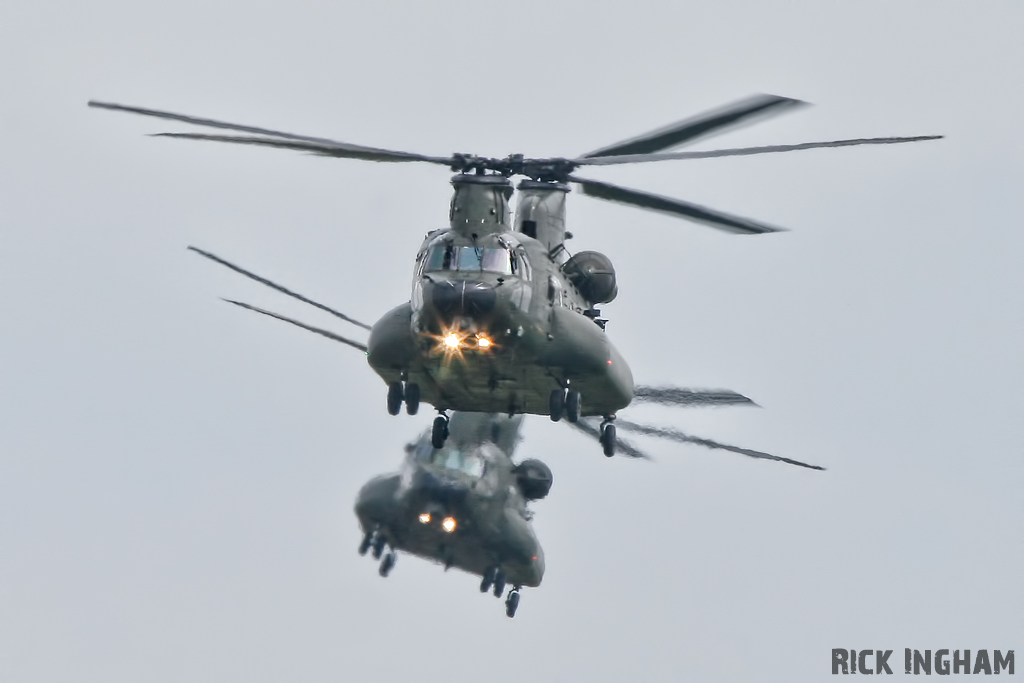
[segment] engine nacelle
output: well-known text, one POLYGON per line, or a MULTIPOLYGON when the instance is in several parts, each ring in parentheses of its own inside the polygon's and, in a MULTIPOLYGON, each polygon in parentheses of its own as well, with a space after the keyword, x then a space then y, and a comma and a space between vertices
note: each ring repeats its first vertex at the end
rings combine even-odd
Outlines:
POLYGON ((606 303, 611 301, 617 296, 617 285, 615 272, 610 259, 601 253, 590 251, 584 251, 576 254, 561 267, 563 271, 570 281, 590 303, 606 303))
POLYGON ((524 497, 528 500, 538 500, 544 498, 549 493, 553 480, 552 472, 547 465, 537 459, 528 459, 523 461, 513 469, 517 483, 524 497))

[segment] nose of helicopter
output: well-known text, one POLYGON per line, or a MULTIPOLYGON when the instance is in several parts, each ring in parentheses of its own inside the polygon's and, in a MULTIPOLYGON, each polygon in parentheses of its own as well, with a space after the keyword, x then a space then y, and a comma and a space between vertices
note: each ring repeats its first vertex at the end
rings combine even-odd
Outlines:
POLYGON ((431 295, 431 302, 438 313, 444 317, 459 316, 477 317, 490 313, 495 307, 497 300, 497 293, 494 287, 488 283, 468 280, 447 280, 433 284, 431 295))
POLYGON ((427 498, 448 508, 452 508, 462 505, 465 501, 468 491, 466 484, 453 478, 441 476, 428 470, 421 470, 416 473, 415 487, 424 493, 427 498))

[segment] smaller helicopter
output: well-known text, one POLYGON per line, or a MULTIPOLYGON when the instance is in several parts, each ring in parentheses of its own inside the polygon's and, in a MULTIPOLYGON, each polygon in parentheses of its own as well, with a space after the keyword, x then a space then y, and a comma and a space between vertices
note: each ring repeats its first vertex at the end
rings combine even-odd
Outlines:
MULTIPOLYGON (((442 564, 447 569, 454 567, 481 578, 480 590, 501 598, 508 584, 512 585, 505 599, 506 616, 515 617, 523 587, 539 587, 545 570, 544 554, 532 528, 528 504, 547 497, 554 479, 550 470, 542 461, 530 458, 515 463, 512 456, 520 438, 522 415, 512 417, 496 414, 454 412, 451 419, 451 436, 441 448, 434 448, 429 429, 418 440, 407 445, 402 471, 378 476, 362 487, 354 507, 363 535, 358 551, 380 561, 379 574, 386 578, 395 567, 399 551, 442 564)), ((731 451, 756 458, 775 460, 813 469, 821 467, 689 436, 670 428, 654 427, 623 421, 623 425, 641 434, 731 451)), ((592 419, 568 424, 598 441, 602 437, 592 419)), ((619 441, 619 451, 636 458, 648 457, 631 443, 619 441)), ((723 391, 718 402, 738 402, 723 391)), ((705 405, 715 404, 709 392, 705 405)), ((653 397, 655 392, 641 393, 653 397)))
POLYGON ((433 448, 429 432, 406 447, 407 454, 401 471, 376 477, 361 488, 354 508, 364 535, 358 551, 380 560, 379 573, 384 578, 394 569, 398 550, 443 564, 446 569, 454 567, 481 577, 480 591, 502 597, 507 584, 512 585, 505 599, 506 616, 514 618, 523 586, 538 587, 544 574, 544 555, 531 526, 532 513, 526 503, 546 497, 552 484, 551 470, 542 462, 531 458, 514 465, 511 456, 516 444, 522 416, 508 417, 492 414, 455 412, 451 420, 451 437, 441 449, 433 448))

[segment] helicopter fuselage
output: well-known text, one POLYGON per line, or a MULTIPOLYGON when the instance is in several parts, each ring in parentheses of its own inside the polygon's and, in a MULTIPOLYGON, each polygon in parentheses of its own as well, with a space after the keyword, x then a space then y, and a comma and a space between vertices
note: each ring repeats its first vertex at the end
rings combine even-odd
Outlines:
POLYGON ((522 190, 516 230, 509 224, 507 199, 512 190, 505 177, 456 175, 450 229, 429 232, 417 253, 410 301, 390 311, 372 327, 367 352, 370 365, 388 383, 403 381, 418 384, 422 400, 441 410, 548 414, 551 391, 569 388, 581 394, 581 415, 610 415, 629 404, 633 394, 633 380, 627 363, 609 341, 598 312, 565 272, 564 186, 537 182, 522 190))
POLYGON ((441 449, 432 448, 428 434, 407 448, 408 454, 400 472, 377 477, 366 484, 358 495, 355 510, 365 537, 377 543, 480 576, 499 570, 507 581, 515 586, 539 586, 544 572, 544 556, 530 523, 524 495, 517 483, 516 470, 505 448, 514 449, 520 419, 489 415, 456 413, 453 422, 453 438, 441 449), (507 433, 495 439, 494 431, 507 433))

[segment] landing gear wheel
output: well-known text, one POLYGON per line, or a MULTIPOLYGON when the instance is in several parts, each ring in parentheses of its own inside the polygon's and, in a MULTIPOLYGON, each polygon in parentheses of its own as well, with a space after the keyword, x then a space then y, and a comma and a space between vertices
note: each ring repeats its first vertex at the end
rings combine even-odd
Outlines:
POLYGON ((416 415, 418 411, 420 400, 420 389, 417 383, 407 383, 404 392, 404 397, 407 415, 416 415))
POLYGON ((379 560, 383 553, 386 542, 383 536, 375 532, 371 545, 373 558, 379 560))
POLYGON ((504 593, 506 582, 506 577, 504 572, 498 569, 495 574, 493 582, 493 595, 500 598, 504 593))
POLYGON ((389 414, 396 415, 400 412, 401 406, 404 399, 404 394, 403 387, 401 382, 391 382, 388 387, 387 402, 387 409, 389 414))
POLYGON ((605 424, 601 430, 600 441, 605 456, 610 457, 615 456, 616 436, 616 427, 612 424, 605 424))
POLYGON ((551 392, 549 402, 549 413, 551 421, 558 422, 561 418, 565 408, 565 393, 564 389, 558 389, 551 392))
POLYGON ((571 390, 567 392, 565 400, 565 415, 567 420, 571 423, 577 423, 580 416, 581 400, 580 392, 571 390))
POLYGON ((434 420, 432 427, 431 438, 432 446, 437 449, 442 448, 449 434, 448 425, 448 418, 443 415, 438 415, 434 420))
POLYGON ((396 554, 392 551, 390 551, 384 555, 379 568, 379 573, 381 577, 387 577, 394 566, 396 561, 396 554))
POLYGON ((506 610, 506 614, 509 618, 513 618, 515 616, 520 600, 520 594, 517 587, 510 591, 505 603, 506 610))
POLYGON ((365 556, 369 549, 373 540, 373 534, 368 532, 364 536, 358 548, 358 551, 361 556, 365 556))
POLYGON ((485 593, 489 591, 494 582, 494 578, 497 570, 493 568, 489 568, 484 572, 480 586, 480 592, 485 593))

